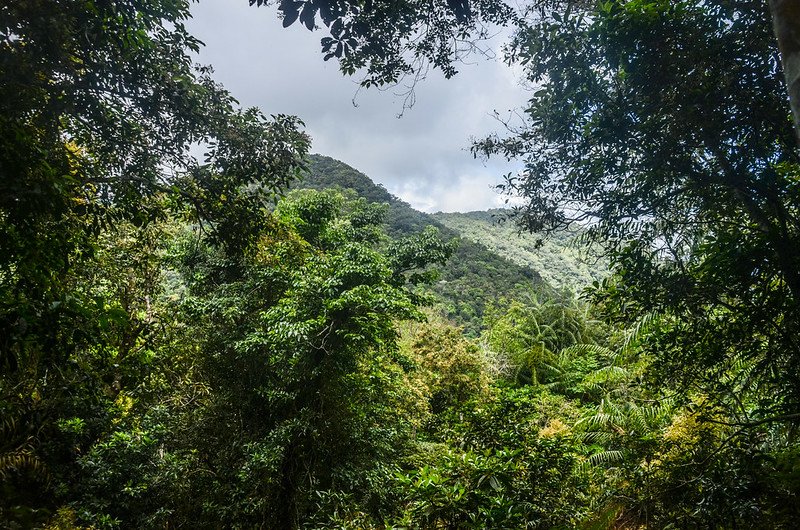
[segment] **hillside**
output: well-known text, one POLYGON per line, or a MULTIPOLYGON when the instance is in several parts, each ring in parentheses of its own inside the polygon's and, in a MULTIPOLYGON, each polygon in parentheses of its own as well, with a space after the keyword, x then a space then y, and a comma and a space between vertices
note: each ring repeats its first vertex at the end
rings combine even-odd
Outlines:
POLYGON ((578 292, 593 281, 602 279, 607 273, 607 264, 594 256, 578 241, 579 231, 562 232, 548 236, 537 249, 538 235, 518 231, 512 223, 498 223, 502 210, 492 210, 463 213, 433 213, 432 218, 459 234, 462 238, 479 243, 491 251, 519 265, 532 268, 552 286, 558 289, 566 289, 578 292))
POLYGON ((489 301, 535 287, 553 286, 579 289, 597 276, 588 265, 580 263, 577 250, 570 248, 568 238, 549 241, 541 250, 533 249, 533 236, 519 238, 506 234, 514 228, 492 226, 491 212, 473 212, 469 214, 427 214, 416 210, 375 183, 367 176, 344 163, 322 155, 311 155, 309 159, 310 174, 296 187, 316 189, 339 187, 351 189, 370 201, 388 203, 389 207, 386 222, 387 233, 396 238, 417 232, 429 225, 437 226, 445 239, 458 238, 459 244, 456 253, 443 270, 439 282, 432 286, 442 310, 448 317, 464 327, 467 334, 476 335, 480 330, 484 309, 489 301))

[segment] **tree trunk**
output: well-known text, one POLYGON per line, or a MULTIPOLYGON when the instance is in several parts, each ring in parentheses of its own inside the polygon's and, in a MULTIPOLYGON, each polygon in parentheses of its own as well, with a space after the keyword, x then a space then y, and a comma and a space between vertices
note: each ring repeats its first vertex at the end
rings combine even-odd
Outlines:
POLYGON ((800 142, 800 0, 768 0, 772 17, 773 27, 777 39, 794 121, 796 136, 800 142))

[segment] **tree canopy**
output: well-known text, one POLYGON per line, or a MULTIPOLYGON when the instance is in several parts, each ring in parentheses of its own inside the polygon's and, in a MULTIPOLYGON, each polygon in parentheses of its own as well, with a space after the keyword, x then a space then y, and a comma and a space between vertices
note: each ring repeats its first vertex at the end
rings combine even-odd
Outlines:
POLYGON ((524 158, 523 174, 509 178, 504 188, 528 199, 516 212, 525 228, 548 231, 573 221, 588 223, 590 235, 603 243, 619 275, 596 292, 600 299, 625 319, 659 311, 675 318, 654 347, 669 381, 712 384, 743 361, 749 368, 730 378, 728 388, 715 395, 752 391, 765 398, 756 408, 739 412, 752 420, 800 413, 797 375, 800 351, 796 342, 800 324, 797 308, 800 301, 800 197, 798 193, 798 156, 778 51, 766 3, 727 1, 667 1, 634 0, 601 2, 584 9, 532 9, 511 44, 509 60, 525 65, 528 79, 538 87, 525 110, 524 123, 513 134, 489 137, 475 145, 476 152, 524 158))
MULTIPOLYGON (((4 2, 0 8, 0 210, 0 413, 2 417, 2 473, 9 468, 42 468, 49 458, 75 460, 56 452, 63 434, 58 422, 71 413, 93 417, 106 393, 113 398, 131 378, 136 379, 138 345, 150 335, 152 299, 135 294, 143 282, 153 288, 152 261, 133 258, 127 269, 132 279, 107 277, 114 289, 99 289, 86 274, 99 267, 104 240, 123 236, 131 226, 143 229, 172 217, 202 224, 212 238, 233 252, 242 252, 256 241, 267 205, 297 175, 310 142, 295 117, 277 116, 267 119, 256 109, 241 111, 232 97, 210 77, 210 70, 193 68, 190 56, 200 44, 186 32, 183 23, 190 13, 188 0, 140 0, 119 2, 83 1, 4 2), (202 160, 190 155, 192 149, 206 152, 202 160)), ((47 490, 23 481, 5 504, 46 495, 47 490)), ((153 240, 137 234, 130 251, 144 257, 153 240)))

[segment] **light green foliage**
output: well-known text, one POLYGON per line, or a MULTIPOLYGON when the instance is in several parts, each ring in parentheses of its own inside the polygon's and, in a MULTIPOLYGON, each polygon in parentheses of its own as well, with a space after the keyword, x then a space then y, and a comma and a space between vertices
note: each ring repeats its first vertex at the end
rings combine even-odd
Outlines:
POLYGON ((453 213, 436 213, 432 217, 457 233, 463 238, 485 246, 492 252, 517 264, 537 271, 546 282, 557 290, 569 290, 579 292, 596 281, 602 280, 608 273, 607 265, 599 257, 594 256, 581 238, 581 231, 575 227, 543 238, 539 235, 521 232, 513 222, 504 221, 508 212, 503 210, 490 210, 485 212, 453 213))
POLYGON ((416 366, 412 383, 420 386, 429 403, 431 413, 435 415, 447 409, 460 406, 472 400, 479 403, 489 396, 489 380, 487 361, 482 355, 478 346, 464 337, 461 329, 448 324, 433 316, 429 316, 429 321, 412 327, 407 330, 401 344, 402 351, 416 366))

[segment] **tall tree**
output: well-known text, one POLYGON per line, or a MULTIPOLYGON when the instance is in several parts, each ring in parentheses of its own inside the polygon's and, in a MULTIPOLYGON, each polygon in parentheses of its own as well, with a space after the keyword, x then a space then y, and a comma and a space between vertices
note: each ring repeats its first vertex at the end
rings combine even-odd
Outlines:
POLYGON ((68 485, 71 501, 83 522, 98 525, 106 518, 137 527, 312 527, 315 514, 322 522, 333 513, 318 506, 329 502, 340 509, 369 509, 370 500, 380 496, 390 464, 408 447, 416 390, 407 385, 405 373, 410 364, 397 349, 396 319, 420 319, 412 286, 424 278, 423 268, 446 259, 452 247, 428 233, 389 243, 380 226, 386 208, 331 191, 299 190, 280 201, 274 213, 264 215, 258 242, 245 253, 233 252, 198 229, 185 226, 171 242, 167 260, 158 265, 172 267, 172 302, 163 303, 158 315, 172 329, 171 336, 160 335, 149 375, 128 389, 129 411, 117 412, 107 435, 87 446, 78 459, 82 469, 68 485))
POLYGON ((201 44, 187 33, 182 22, 190 15, 188 0, 61 1, 45 0, 0 3, 0 267, 0 463, 0 478, 5 479, 0 511, 36 499, 52 499, 51 481, 12 485, 28 469, 41 469, 56 461, 73 459, 58 423, 83 404, 111 399, 119 391, 112 352, 124 347, 122 334, 108 333, 104 326, 136 328, 136 317, 125 312, 120 289, 96 289, 80 275, 98 264, 100 240, 130 226, 142 227, 164 218, 171 212, 203 224, 212 236, 234 250, 251 246, 267 204, 298 172, 309 143, 296 118, 279 116, 268 119, 255 110, 239 111, 234 99, 210 78, 210 70, 192 67, 191 55, 201 44), (206 156, 201 161, 190 155, 190 147, 205 146, 206 156))
POLYGON ((613 0, 580 9, 565 2, 558 9, 532 8, 510 47, 510 60, 524 65, 530 81, 538 87, 525 111, 523 124, 509 135, 490 137, 474 146, 477 153, 524 158, 525 171, 508 179, 505 188, 528 199, 517 211, 521 223, 532 230, 550 230, 575 221, 589 224, 591 236, 603 242, 618 273, 617 281, 605 283, 600 298, 625 318, 660 311, 675 317, 654 348, 666 381, 717 386, 712 394, 735 409, 741 423, 797 418, 800 413, 800 347, 796 338, 800 329, 800 201, 798 154, 767 3, 726 0, 705 1, 613 0), (756 402, 743 408, 731 396, 749 392, 756 402))

